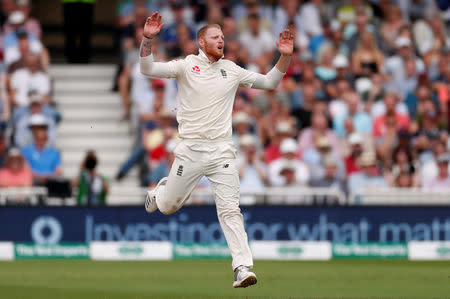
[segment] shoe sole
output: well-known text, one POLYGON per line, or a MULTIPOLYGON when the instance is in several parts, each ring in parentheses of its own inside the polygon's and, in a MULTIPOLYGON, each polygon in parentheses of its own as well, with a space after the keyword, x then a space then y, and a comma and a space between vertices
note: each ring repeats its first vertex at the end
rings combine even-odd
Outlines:
POLYGON ((233 287, 236 288, 245 288, 249 286, 253 285, 257 283, 257 279, 256 276, 251 275, 239 283, 240 284, 234 285, 233 283, 233 287))

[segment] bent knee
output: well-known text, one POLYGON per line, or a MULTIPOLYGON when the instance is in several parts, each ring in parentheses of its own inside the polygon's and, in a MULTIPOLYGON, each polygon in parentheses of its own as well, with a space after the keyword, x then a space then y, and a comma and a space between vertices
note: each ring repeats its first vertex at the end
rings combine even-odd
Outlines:
POLYGON ((159 206, 158 204, 159 211, 165 215, 169 215, 175 213, 179 208, 178 206, 174 205, 169 205, 165 204, 167 205, 163 205, 159 206))

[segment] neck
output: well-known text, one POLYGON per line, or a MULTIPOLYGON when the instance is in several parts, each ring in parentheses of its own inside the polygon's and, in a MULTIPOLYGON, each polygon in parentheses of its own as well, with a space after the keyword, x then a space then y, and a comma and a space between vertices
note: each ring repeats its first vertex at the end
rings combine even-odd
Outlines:
POLYGON ((207 53, 204 49, 200 49, 201 53, 203 53, 203 55, 205 55, 210 62, 211 64, 216 62, 220 59, 216 59, 213 55, 207 53))
POLYGON ((205 54, 210 62, 213 63, 217 62, 219 60, 217 59, 213 56, 209 54, 205 53, 205 54))

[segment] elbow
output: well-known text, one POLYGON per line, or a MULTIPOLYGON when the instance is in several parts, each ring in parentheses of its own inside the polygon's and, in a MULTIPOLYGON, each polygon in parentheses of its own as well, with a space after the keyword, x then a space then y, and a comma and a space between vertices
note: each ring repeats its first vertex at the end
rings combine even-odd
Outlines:
POLYGON ((279 83, 280 82, 270 82, 267 86, 266 90, 274 90, 278 87, 279 83))
POLYGON ((146 76, 150 76, 150 69, 148 67, 144 66, 141 63, 140 69, 140 73, 146 76))
POLYGON ((151 76, 153 72, 151 71, 153 70, 152 65, 154 64, 142 61, 140 63, 140 70, 141 74, 145 75, 146 76, 151 76))

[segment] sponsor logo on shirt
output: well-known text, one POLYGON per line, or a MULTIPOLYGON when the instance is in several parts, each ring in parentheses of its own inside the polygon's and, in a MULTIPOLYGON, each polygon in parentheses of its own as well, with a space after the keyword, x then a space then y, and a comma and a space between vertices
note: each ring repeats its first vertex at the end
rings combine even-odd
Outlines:
POLYGON ((220 69, 221 75, 222 73, 223 78, 227 78, 227 74, 225 70, 224 69, 220 69))
POLYGON ((200 73, 200 69, 199 66, 195 65, 197 66, 192 67, 192 68, 191 72, 194 73, 199 74, 200 73))

